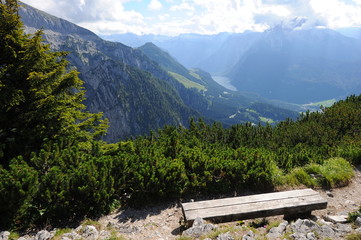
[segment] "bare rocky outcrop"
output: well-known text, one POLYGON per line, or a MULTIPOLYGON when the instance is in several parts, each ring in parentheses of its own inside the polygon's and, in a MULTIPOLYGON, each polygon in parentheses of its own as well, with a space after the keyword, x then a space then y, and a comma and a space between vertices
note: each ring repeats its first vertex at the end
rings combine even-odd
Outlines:
POLYGON ((3 231, 1 232, 0 233, 0 240, 8 240, 10 234, 11 233, 7 231, 3 231))
POLYGON ((270 229, 270 230, 266 236, 269 239, 277 239, 281 237, 285 232, 288 225, 288 221, 285 221, 281 223, 278 227, 274 227, 270 229))
POLYGON ((185 236, 194 237, 192 238, 197 238, 212 231, 212 230, 216 229, 216 226, 212 224, 207 224, 203 219, 198 217, 198 218, 195 219, 193 224, 192 227, 184 231, 183 234, 185 236))

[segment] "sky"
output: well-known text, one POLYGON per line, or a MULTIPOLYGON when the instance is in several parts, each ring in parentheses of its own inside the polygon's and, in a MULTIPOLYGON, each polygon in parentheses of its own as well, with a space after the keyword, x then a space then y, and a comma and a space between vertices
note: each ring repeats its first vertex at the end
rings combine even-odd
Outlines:
POLYGON ((263 31, 280 23, 287 24, 297 17, 308 20, 301 27, 325 27, 335 29, 349 27, 361 27, 361 0, 21 0, 25 3, 58 17, 65 19, 90 30, 100 35, 109 35, 126 33, 145 34, 152 34, 174 36, 185 33, 214 34, 225 32, 241 33, 247 30, 256 31, 263 31))

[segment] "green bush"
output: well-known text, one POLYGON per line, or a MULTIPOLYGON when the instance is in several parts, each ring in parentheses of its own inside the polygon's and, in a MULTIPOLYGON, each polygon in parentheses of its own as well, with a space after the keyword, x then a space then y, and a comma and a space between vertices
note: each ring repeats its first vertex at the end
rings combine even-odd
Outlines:
POLYGON ((327 182, 331 187, 342 186, 348 184, 351 179, 354 175, 354 171, 352 165, 347 161, 343 158, 337 157, 335 158, 331 158, 325 161, 321 167, 321 172, 322 174, 325 178, 327 182))
POLYGON ((9 168, 5 169, 0 166, 0 228, 5 229, 11 227, 22 227, 26 226, 32 222, 32 216, 31 212, 32 208, 34 194, 38 191, 38 173, 23 160, 22 157, 18 157, 10 162, 9 168))
POLYGON ((291 186, 295 186, 304 185, 308 187, 313 187, 317 185, 317 182, 306 172, 304 168, 300 167, 292 169, 288 174, 287 173, 284 177, 282 183, 283 181, 283 184, 291 186))
POLYGON ((348 143, 350 144, 339 146, 337 149, 337 153, 340 157, 344 158, 350 162, 356 165, 361 164, 361 146, 358 145, 360 144, 352 143, 348 143))

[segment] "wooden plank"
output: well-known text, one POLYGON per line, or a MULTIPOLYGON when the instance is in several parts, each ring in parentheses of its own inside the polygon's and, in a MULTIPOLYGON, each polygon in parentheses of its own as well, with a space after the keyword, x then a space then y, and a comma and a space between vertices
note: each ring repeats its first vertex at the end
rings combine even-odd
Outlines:
POLYGON ((263 217, 276 215, 289 214, 293 214, 303 212, 308 212, 317 209, 324 208, 327 206, 327 202, 322 198, 318 196, 306 197, 308 198, 301 197, 288 199, 276 200, 264 202, 249 203, 238 205, 226 206, 222 206, 215 208, 193 210, 185 212, 187 221, 191 221, 200 216, 205 219, 208 219, 227 216, 236 217, 240 219, 244 219, 256 217, 263 217))
POLYGON ((193 221, 197 217, 201 217, 205 219, 213 219, 222 218, 223 220, 232 219, 245 219, 278 215, 288 215, 306 212, 310 212, 317 209, 323 209, 327 207, 327 201, 320 196, 317 192, 311 189, 304 189, 300 190, 297 190, 254 195, 205 201, 182 203, 182 209, 185 219, 188 223, 193 221))
POLYGON ((284 199, 302 196, 318 195, 318 193, 311 189, 303 189, 301 190, 297 190, 282 192, 269 193, 245 196, 229 198, 220 199, 203 201, 184 203, 182 203, 183 209, 186 211, 194 209, 200 209, 216 207, 222 206, 235 205, 254 202, 261 202, 273 200, 278 199, 284 199))

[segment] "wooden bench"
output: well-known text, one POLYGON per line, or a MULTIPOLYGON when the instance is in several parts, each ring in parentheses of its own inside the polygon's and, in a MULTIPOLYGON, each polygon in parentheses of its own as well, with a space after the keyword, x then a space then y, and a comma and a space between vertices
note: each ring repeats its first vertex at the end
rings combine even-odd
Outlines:
POLYGON ((192 224, 196 217, 200 217, 207 220, 226 221, 240 220, 280 215, 293 215, 305 213, 311 213, 311 211, 319 209, 325 209, 327 206, 327 201, 319 195, 319 193, 311 189, 303 189, 301 190, 296 190, 263 194, 245 196, 213 200, 183 203, 182 204, 182 208, 184 219, 188 226, 192 224))

